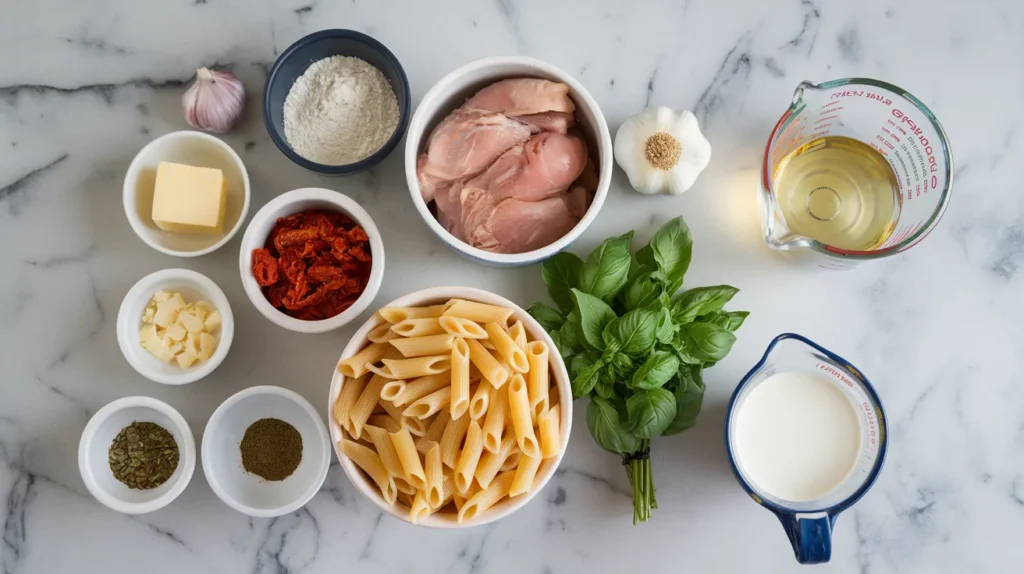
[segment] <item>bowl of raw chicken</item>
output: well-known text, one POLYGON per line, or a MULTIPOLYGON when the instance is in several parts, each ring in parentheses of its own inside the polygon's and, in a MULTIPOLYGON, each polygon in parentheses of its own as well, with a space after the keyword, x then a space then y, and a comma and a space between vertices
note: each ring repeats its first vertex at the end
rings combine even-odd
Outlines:
POLYGON ((474 261, 497 266, 520 266, 541 261, 568 247, 591 224, 607 197, 613 163, 611 135, 601 110, 587 90, 566 71, 527 56, 485 57, 459 67, 437 82, 423 98, 410 123, 405 154, 407 181, 414 205, 430 229, 452 249, 474 261))

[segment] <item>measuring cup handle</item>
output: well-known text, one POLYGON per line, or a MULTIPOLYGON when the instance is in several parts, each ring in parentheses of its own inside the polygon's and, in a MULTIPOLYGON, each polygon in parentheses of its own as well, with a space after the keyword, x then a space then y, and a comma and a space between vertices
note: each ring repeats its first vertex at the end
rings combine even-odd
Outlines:
POLYGON ((829 562, 831 556, 832 540, 832 531, 836 516, 827 514, 809 517, 805 515, 777 512, 776 514, 783 526, 793 547, 798 562, 802 564, 813 564, 829 562))

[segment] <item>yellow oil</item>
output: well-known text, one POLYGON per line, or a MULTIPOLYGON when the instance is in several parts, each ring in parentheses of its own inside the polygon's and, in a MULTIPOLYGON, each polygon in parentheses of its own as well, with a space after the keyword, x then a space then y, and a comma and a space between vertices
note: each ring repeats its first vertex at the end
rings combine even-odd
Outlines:
POLYGON ((899 191, 898 181, 893 169, 879 152, 867 144, 843 136, 826 136, 803 145, 781 159, 774 172, 774 188, 777 200, 787 226, 793 233, 811 238, 828 245, 848 250, 869 250, 877 247, 885 241, 892 231, 899 213, 897 198, 899 191))

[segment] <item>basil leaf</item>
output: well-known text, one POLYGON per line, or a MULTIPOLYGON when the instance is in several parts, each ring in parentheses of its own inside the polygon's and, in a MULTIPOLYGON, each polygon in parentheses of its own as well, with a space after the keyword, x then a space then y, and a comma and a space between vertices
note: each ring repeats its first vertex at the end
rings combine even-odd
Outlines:
POLYGON ((702 317, 700 321, 710 323, 721 327, 730 331, 736 331, 742 325, 749 313, 746 311, 739 311, 731 312, 719 311, 702 317))
POLYGON ((666 436, 680 433, 695 426, 697 418, 701 410, 705 388, 699 367, 682 368, 678 374, 677 380, 678 382, 673 394, 675 398, 677 407, 676 415, 670 425, 663 431, 662 435, 666 436))
POLYGON ((581 351, 583 347, 579 339, 579 328, 580 324, 579 315, 574 309, 567 317, 565 322, 558 331, 564 348, 571 349, 573 353, 581 351))
POLYGON ((651 278, 654 269, 645 265, 639 265, 631 274, 626 286, 621 295, 622 303, 626 310, 632 310, 647 306, 655 302, 663 291, 662 285, 651 278))
POLYGON ((555 345, 556 349, 563 360, 568 360, 575 352, 574 350, 565 346, 562 339, 561 332, 556 331, 549 334, 555 345))
POLYGON ((641 439, 650 439, 660 435, 673 421, 677 412, 676 400, 671 392, 663 388, 652 388, 638 391, 626 400, 626 407, 629 418, 635 421, 635 426, 632 431, 633 435, 641 439))
POLYGON ((628 277, 631 260, 630 248, 633 231, 622 236, 610 238, 597 247, 587 258, 580 270, 579 290, 610 303, 625 285, 628 277))
POLYGON ((679 294, 673 298, 672 307, 673 320, 677 324, 683 324, 691 322, 700 316, 706 315, 721 310, 728 301, 739 291, 737 288, 726 285, 717 285, 690 289, 679 294))
POLYGON ((601 376, 594 388, 594 392, 602 399, 609 400, 616 395, 615 386, 613 379, 603 376, 601 376))
POLYGON ((574 399, 581 398, 590 394, 599 380, 599 376, 602 370, 602 364, 598 361, 585 367, 581 368, 571 382, 571 388, 574 399))
POLYGON ((563 312, 569 312, 573 307, 573 301, 571 295, 571 289, 578 287, 579 276, 583 261, 573 253, 563 251, 546 260, 542 263, 541 272, 542 280, 548 288, 549 296, 563 312))
POLYGON ((605 343, 602 337, 602 332, 609 323, 617 318, 610 306, 599 298, 574 288, 572 292, 576 303, 574 311, 579 318, 579 324, 578 333, 580 341, 584 346, 592 350, 600 351, 605 349, 605 343))
POLYGON ((536 319, 545 330, 549 332, 558 330, 565 323, 565 318, 560 312, 553 309, 542 303, 536 303, 529 307, 527 311, 530 315, 536 319))
POLYGON ((652 237, 648 245, 638 251, 637 256, 639 263, 653 267, 661 272, 660 278, 668 285, 681 285, 681 281, 690 263, 692 256, 692 237, 689 229, 682 217, 677 217, 664 224, 652 237))
POLYGON ((661 316, 660 311, 652 306, 631 311, 607 324, 602 335, 605 344, 617 343, 621 352, 631 355, 639 355, 649 353, 654 344, 661 316))
POLYGON ((662 307, 659 312, 659 321, 656 333, 656 339, 659 343, 670 344, 675 337, 676 329, 671 317, 669 309, 662 307))
POLYGON ((598 445, 610 452, 621 454, 632 453, 639 449, 640 441, 622 427, 616 408, 606 400, 599 397, 593 397, 588 405, 586 418, 588 429, 598 445))
POLYGON ((683 359, 683 355, 697 359, 703 364, 720 361, 727 355, 736 339, 732 333, 720 326, 708 323, 690 323, 681 328, 679 337, 681 345, 678 349, 681 361, 693 364, 693 361, 683 359))
POLYGON ((649 389, 661 387, 675 376, 679 369, 679 360, 673 353, 664 351, 656 351, 635 372, 629 385, 630 388, 649 389))

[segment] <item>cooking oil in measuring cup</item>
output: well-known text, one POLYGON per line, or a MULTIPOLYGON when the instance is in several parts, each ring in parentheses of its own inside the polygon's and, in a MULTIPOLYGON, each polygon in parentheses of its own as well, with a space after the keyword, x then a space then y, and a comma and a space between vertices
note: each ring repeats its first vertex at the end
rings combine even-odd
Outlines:
POLYGON ((893 169, 881 153, 870 146, 852 138, 841 136, 824 136, 799 146, 780 160, 773 178, 779 207, 790 231, 842 249, 865 251, 882 244, 890 235, 898 218, 899 183, 893 169))

